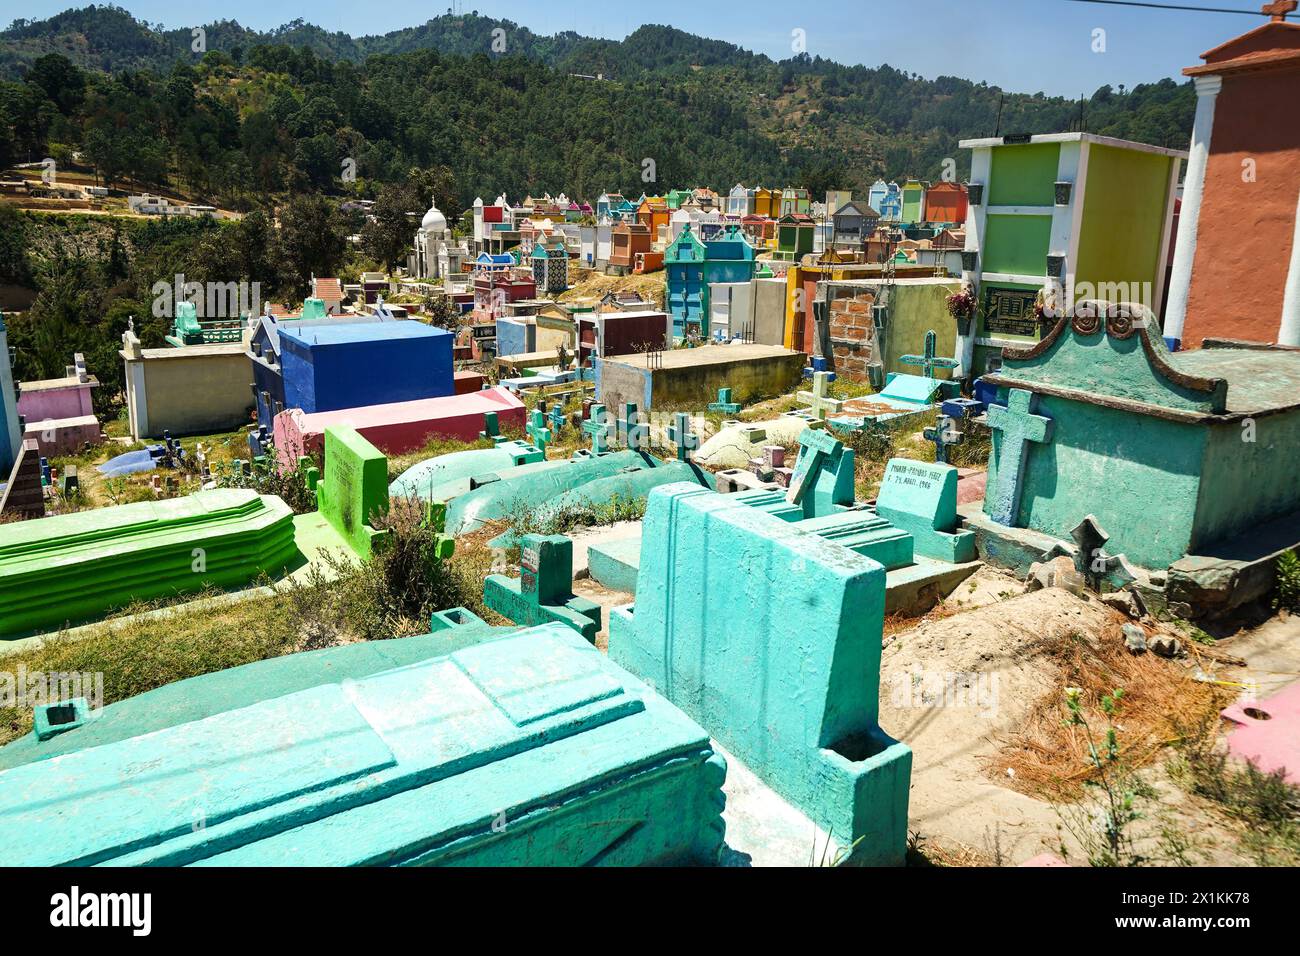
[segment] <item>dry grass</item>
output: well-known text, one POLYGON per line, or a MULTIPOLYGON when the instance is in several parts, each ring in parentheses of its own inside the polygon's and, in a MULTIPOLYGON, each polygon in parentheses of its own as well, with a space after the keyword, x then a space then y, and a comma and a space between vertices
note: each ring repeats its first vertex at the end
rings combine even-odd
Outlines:
POLYGON ((1033 707, 1022 728, 1009 738, 1004 749, 989 760, 990 772, 996 772, 1001 782, 1029 795, 1047 799, 1076 799, 1095 772, 1088 758, 1088 742, 1081 728, 1066 723, 1063 700, 1067 686, 1081 688, 1086 719, 1095 727, 1107 724, 1098 703, 1102 696, 1120 687, 1125 692, 1116 721, 1124 762, 1134 770, 1151 763, 1168 747, 1182 742, 1187 727, 1199 726, 1232 699, 1224 689, 1192 680, 1178 664, 1150 654, 1133 656, 1125 650, 1118 617, 1097 636, 1097 644, 1076 633, 1048 651, 1056 660, 1058 678, 1033 707), (1007 767, 1014 771, 1014 777, 1005 777, 1007 767))

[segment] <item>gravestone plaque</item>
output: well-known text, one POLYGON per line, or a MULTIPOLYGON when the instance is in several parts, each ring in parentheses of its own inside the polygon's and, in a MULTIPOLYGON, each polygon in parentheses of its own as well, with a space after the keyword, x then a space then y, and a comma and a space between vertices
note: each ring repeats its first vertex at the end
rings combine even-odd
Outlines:
POLYGON ((1031 337, 1036 336, 1038 326, 1033 309, 1037 296, 1037 290, 1021 290, 988 288, 985 295, 984 326, 987 334, 1005 334, 1031 337))

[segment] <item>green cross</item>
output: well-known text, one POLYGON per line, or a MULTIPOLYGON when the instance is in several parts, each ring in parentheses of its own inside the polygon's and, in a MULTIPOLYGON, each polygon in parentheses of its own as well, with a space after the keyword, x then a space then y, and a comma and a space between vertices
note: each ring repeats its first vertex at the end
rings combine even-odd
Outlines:
POLYGON ((531 420, 526 429, 534 444, 545 454, 546 448, 552 437, 552 430, 546 425, 547 420, 545 413, 538 409, 534 409, 531 420))
POLYGON ((619 436, 629 450, 639 450, 647 444, 648 428, 644 423, 640 423, 636 403, 625 403, 623 407, 623 417, 617 421, 618 431, 619 436))
POLYGON ((936 350, 937 336, 935 330, 930 330, 926 333, 924 355, 907 354, 902 356, 897 360, 902 364, 922 367, 924 377, 933 378, 934 369, 954 369, 960 364, 956 359, 936 357, 936 350))
POLYGON ((608 451, 608 443, 614 428, 613 423, 609 422, 606 406, 602 404, 593 404, 589 410, 589 417, 582 425, 582 431, 591 437, 593 454, 600 454, 608 451))
POLYGON ((797 438, 800 446, 798 457, 791 478, 786 499, 793 504, 800 504, 807 490, 814 484, 823 467, 834 463, 843 452, 843 444, 824 428, 805 428, 797 438))

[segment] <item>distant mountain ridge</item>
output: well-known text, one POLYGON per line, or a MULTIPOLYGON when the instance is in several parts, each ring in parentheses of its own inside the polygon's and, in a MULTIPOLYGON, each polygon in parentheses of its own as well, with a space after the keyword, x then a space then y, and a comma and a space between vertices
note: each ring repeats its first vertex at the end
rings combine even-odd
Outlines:
POLYGON ((460 198, 466 202, 479 192, 557 190, 591 198, 604 188, 639 190, 682 185, 801 184, 818 196, 827 188, 865 189, 876 177, 936 179, 953 164, 965 176, 970 160, 959 139, 1002 132, 1047 133, 1076 129, 1163 146, 1186 148, 1195 107, 1193 84, 1170 79, 1125 90, 1102 86, 1085 101, 1013 92, 951 75, 928 79, 890 67, 849 66, 803 54, 782 61, 667 26, 644 25, 620 41, 567 32, 545 37, 511 21, 447 13, 420 25, 359 39, 298 20, 262 33, 228 20, 204 25, 199 53, 191 29, 146 24, 115 6, 87 6, 38 21, 18 20, 0 34, 0 111, 20 120, 8 145, 0 128, 0 159, 39 160, 55 142, 144 182, 180 177, 214 196, 298 188, 336 191, 340 158, 357 156, 372 181, 396 181, 410 165, 454 169, 460 198), (647 158, 657 162, 657 180, 640 178, 647 158), (87 75, 69 78, 64 58, 87 75), (153 135, 161 112, 164 141, 153 135))

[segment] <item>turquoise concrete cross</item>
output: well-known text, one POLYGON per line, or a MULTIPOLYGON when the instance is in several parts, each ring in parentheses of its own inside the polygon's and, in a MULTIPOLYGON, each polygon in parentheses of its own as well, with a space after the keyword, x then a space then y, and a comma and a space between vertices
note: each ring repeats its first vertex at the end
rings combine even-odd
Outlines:
POLYGON ((684 462, 690 461, 692 452, 700 446, 699 436, 690 430, 690 415, 681 411, 675 414, 674 425, 670 427, 668 431, 669 439, 677 445, 677 459, 684 462))
POLYGON ((837 414, 841 411, 842 401, 829 398, 830 372, 814 372, 813 377, 813 387, 811 392, 804 391, 798 392, 796 396, 798 400, 807 403, 815 416, 824 421, 830 413, 837 414))
POLYGON ((730 415, 736 414, 740 411, 741 405, 732 401, 732 389, 729 387, 718 388, 718 401, 708 404, 708 410, 730 415))
POLYGON ((526 430, 535 445, 545 454, 546 448, 552 437, 552 430, 546 425, 547 420, 545 413, 535 408, 526 430))
POLYGON ((566 418, 563 411, 561 404, 558 402, 551 407, 549 414, 549 419, 552 430, 557 435, 566 422, 566 418))
POLYGON ((613 423, 609 422, 606 406, 602 404, 594 404, 590 407, 588 419, 582 425, 583 432, 590 436, 592 444, 591 450, 595 454, 600 454, 608 451, 608 443, 614 428, 613 423))
POLYGON ((1053 422, 1051 418, 1032 413, 1034 394, 1025 389, 1010 389, 1006 406, 990 405, 987 414, 989 427, 1001 431, 1001 437, 996 476, 986 494, 986 509, 993 521, 1008 527, 1016 527, 1029 442, 1046 444, 1051 441, 1053 422))
POLYGON ((640 421, 636 404, 632 403, 625 403, 623 407, 623 417, 617 420, 618 435, 629 450, 640 450, 647 444, 648 434, 648 427, 640 421))
POLYGON ((936 357, 936 350, 937 336, 935 330, 929 330, 926 335, 923 355, 908 354, 902 356, 897 360, 902 364, 922 367, 924 377, 933 378, 934 369, 954 369, 960 364, 956 359, 950 358, 936 357))
POLYGON ((800 434, 798 440, 800 447, 798 457, 791 478, 787 494, 787 500, 794 504, 800 504, 807 489, 814 485, 821 470, 828 465, 833 463, 843 452, 843 445, 831 432, 823 428, 806 428, 800 434))

